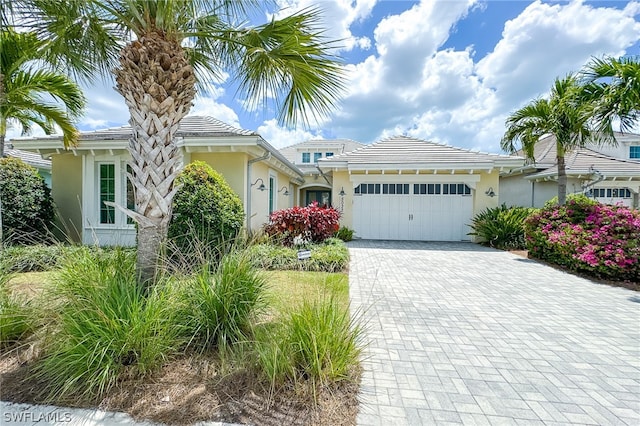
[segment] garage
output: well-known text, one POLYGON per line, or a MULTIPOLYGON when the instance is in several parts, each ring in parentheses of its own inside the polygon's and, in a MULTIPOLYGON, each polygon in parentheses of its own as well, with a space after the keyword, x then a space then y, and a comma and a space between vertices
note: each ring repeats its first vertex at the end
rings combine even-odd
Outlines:
POLYGON ((353 214, 353 223, 356 234, 363 239, 392 240, 455 241, 470 240, 468 225, 473 215, 473 204, 472 189, 464 183, 362 183, 354 189, 353 214))
POLYGON ((487 208, 499 206, 499 173, 523 165, 523 158, 478 152, 404 136, 395 136, 352 151, 318 161, 318 167, 324 176, 331 176, 334 206, 341 212, 340 224, 355 230, 355 238, 382 240, 461 241, 471 240, 469 224, 474 216, 487 208))

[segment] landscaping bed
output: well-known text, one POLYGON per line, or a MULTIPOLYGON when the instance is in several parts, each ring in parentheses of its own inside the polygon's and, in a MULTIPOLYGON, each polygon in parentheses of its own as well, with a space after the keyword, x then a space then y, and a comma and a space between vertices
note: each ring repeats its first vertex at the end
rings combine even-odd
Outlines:
MULTIPOLYGON (((4 274, 3 293, 27 313, 27 332, 12 341, 6 341, 7 333, 3 332, 0 353, 1 398, 6 401, 90 408, 128 412, 135 418, 170 424, 191 424, 201 421, 218 421, 257 424, 355 424, 359 378, 360 326, 350 318, 348 307, 348 281, 345 272, 256 271, 245 253, 222 258, 218 267, 180 277, 168 276, 162 287, 143 299, 130 289, 133 252, 117 250, 95 250, 72 248, 70 258, 53 262, 51 271, 13 274, 9 281, 4 274), (90 366, 97 372, 113 371, 113 375, 101 382, 91 373, 66 361, 85 354, 69 347, 77 336, 69 326, 97 328, 89 334, 114 340, 114 346, 97 339, 95 344, 109 363, 90 366), (105 326, 99 319, 120 310, 105 326), (246 304, 255 304, 255 310, 243 310, 246 304), (240 281, 247 294, 238 291, 240 281), (313 353, 323 354, 314 359, 313 353)), ((3 313, 8 315, 7 299, 3 299, 3 313)))

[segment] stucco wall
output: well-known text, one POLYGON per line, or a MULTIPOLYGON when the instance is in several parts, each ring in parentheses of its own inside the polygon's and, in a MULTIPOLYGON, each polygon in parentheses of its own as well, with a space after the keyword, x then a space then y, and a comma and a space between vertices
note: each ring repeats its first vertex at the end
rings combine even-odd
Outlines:
POLYGON ((499 202, 500 204, 504 203, 508 206, 516 206, 531 207, 533 204, 533 191, 534 182, 524 179, 522 175, 500 177, 499 202))
POLYGON ((348 172, 344 171, 333 172, 332 204, 335 208, 341 212, 340 224, 353 229, 353 197, 354 189, 352 183, 350 182, 348 172), (342 189, 344 189, 345 194, 343 201, 339 194, 342 189))
POLYGON ((247 153, 191 153, 188 162, 202 161, 208 164, 214 169, 223 175, 225 179, 230 186, 243 201, 245 200, 246 186, 245 181, 246 177, 247 157, 247 153))
POLYGON ((263 191, 257 190, 261 182, 251 187, 251 230, 258 230, 268 221, 269 215, 269 178, 271 174, 275 177, 274 194, 274 210, 279 210, 288 208, 294 205, 295 199, 296 187, 291 182, 289 176, 272 168, 267 162, 263 161, 252 164, 251 183, 255 183, 258 178, 262 179, 266 189, 263 191), (289 190, 289 195, 285 195, 285 190, 280 191, 284 187, 289 190))
POLYGON ((476 185, 474 201, 473 214, 475 215, 488 208, 499 206, 499 196, 501 189, 499 186, 499 172, 496 170, 490 173, 484 172, 480 173, 480 180, 476 185), (491 189, 497 196, 491 197, 485 193, 491 189))
POLYGON ((52 196, 56 205, 58 214, 57 216, 58 226, 65 235, 59 235, 63 238, 68 238, 75 242, 81 242, 82 218, 81 212, 82 198, 82 157, 73 155, 72 153, 66 153, 62 154, 57 154, 52 156, 52 196))

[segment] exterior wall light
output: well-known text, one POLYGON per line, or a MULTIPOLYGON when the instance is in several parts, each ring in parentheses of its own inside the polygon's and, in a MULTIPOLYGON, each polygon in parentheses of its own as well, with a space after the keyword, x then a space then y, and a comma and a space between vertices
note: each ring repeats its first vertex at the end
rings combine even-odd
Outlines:
POLYGON ((492 198, 496 196, 497 195, 494 191, 492 187, 489 187, 487 191, 485 191, 485 194, 492 198))
POLYGON ((283 192, 284 197, 285 196, 289 196, 290 193, 289 192, 287 187, 285 186, 284 186, 277 192, 283 192))
POLYGON ((257 189, 260 191, 265 191, 266 189, 266 187, 262 178, 257 178, 255 182, 251 184, 251 187, 255 186, 259 181, 260 183, 260 184, 257 189))

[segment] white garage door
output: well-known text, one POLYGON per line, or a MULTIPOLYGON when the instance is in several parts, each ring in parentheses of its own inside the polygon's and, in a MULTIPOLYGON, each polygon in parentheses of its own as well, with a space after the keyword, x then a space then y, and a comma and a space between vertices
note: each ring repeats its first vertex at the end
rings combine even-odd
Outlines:
POLYGON ((473 198, 471 189, 466 184, 444 183, 416 184, 404 183, 393 184, 380 183, 364 183, 356 187, 353 206, 354 220, 354 229, 358 237, 364 239, 442 241, 453 241, 470 240, 468 225, 471 221, 473 212, 473 198))

